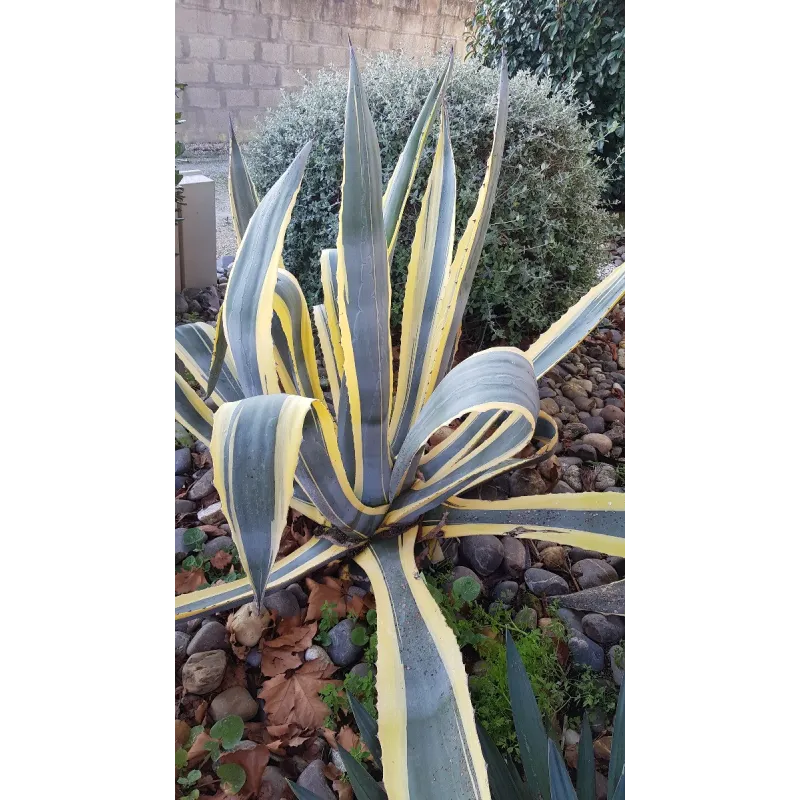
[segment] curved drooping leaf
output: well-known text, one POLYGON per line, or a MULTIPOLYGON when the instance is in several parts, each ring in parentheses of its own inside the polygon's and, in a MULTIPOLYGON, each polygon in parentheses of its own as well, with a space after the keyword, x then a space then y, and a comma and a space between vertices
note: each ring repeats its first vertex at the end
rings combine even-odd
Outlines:
POLYGON ((619 300, 625 291, 625 265, 621 264, 602 281, 588 292, 581 300, 566 311, 564 315, 542 334, 526 352, 526 356, 532 361, 537 376, 542 376, 561 360, 568 353, 580 344, 619 300))
POLYGON ((577 783, 577 790, 578 800, 595 800, 596 794, 595 766, 592 733, 587 712, 584 712, 582 721, 581 734, 578 750, 577 783))
POLYGON ((615 797, 618 790, 618 783, 623 779, 625 762, 625 683, 623 679, 618 698, 614 721, 614 728, 608 774, 608 793, 610 797, 615 797))
POLYGON ((460 416, 473 411, 495 411, 500 410, 518 412, 529 424, 528 440, 534 431, 539 411, 539 397, 533 370, 521 351, 514 348, 493 348, 473 355, 461 362, 439 385, 423 407, 397 455, 391 477, 391 497, 397 497, 409 478, 413 478, 423 446, 435 431, 460 416))
POLYGON ((510 498, 506 500, 492 501, 454 497, 427 514, 423 521, 423 530, 432 529, 444 518, 443 533, 445 538, 487 534, 496 535, 509 534, 525 539, 541 539, 624 557, 625 495, 620 493, 598 492, 551 494, 510 498))
POLYGON ((458 334, 487 231, 496 192, 505 140, 508 111, 508 76, 506 60, 503 53, 500 68, 501 73, 498 94, 498 105, 492 147, 487 164, 487 169, 473 213, 459 242, 454 259, 449 269, 446 284, 440 293, 434 326, 433 341, 441 342, 434 350, 430 350, 424 372, 426 384, 422 391, 423 398, 428 398, 450 369, 454 357, 458 334))
POLYGON ((412 186, 423 150, 434 119, 438 111, 451 73, 454 53, 451 47, 450 57, 445 69, 429 93, 394 169, 383 197, 383 214, 387 243, 389 264, 391 262, 404 208, 412 186))
POLYGON ((349 690, 346 690, 348 700, 358 728, 360 736, 371 755, 377 766, 382 769, 381 756, 381 749, 377 731, 377 723, 358 700, 351 694, 349 690))
POLYGON ((624 800, 625 796, 625 770, 623 766, 622 772, 615 791, 613 795, 612 800, 624 800))
POLYGON ((521 759, 528 785, 536 790, 545 798, 550 798, 550 777, 548 765, 548 738, 545 732, 537 702, 528 676, 518 651, 510 633, 506 630, 506 649, 508 682, 510 702, 520 749, 521 759))
POLYGON ((547 757, 551 792, 549 796, 552 800, 577 800, 577 798, 562 757, 553 741, 548 739, 547 744, 547 757))
POLYGON ((272 330, 277 366, 281 383, 285 392, 324 400, 319 378, 310 317, 305 299, 299 284, 292 274, 282 268, 278 270, 275 293, 272 330))
MULTIPOLYGON (((392 389, 392 359, 389 321, 390 309, 390 283, 385 231, 381 203, 381 169, 378 143, 354 53, 351 46, 349 84, 345 112, 344 161, 337 247, 337 272, 339 324, 343 354, 345 380, 342 393, 346 400, 353 442, 355 494, 366 504, 377 506, 388 502, 389 480, 391 461, 388 438, 389 417, 392 389)), ((342 426, 344 416, 340 410, 337 419, 342 426)))
POLYGON ((213 414, 183 377, 175 372, 175 419, 179 422, 197 438, 208 445, 211 439, 213 422, 214 422, 213 414))
POLYGON ((270 395, 249 398, 233 403, 224 404, 217 413, 211 443, 212 456, 215 466, 215 484, 243 567, 253 587, 255 604, 259 608, 277 553, 292 495, 294 475, 298 460, 304 420, 314 401, 307 398, 284 395, 270 395))
POLYGON ((233 360, 229 355, 221 362, 220 373, 216 385, 209 394, 209 381, 213 355, 214 328, 206 322, 197 322, 176 326, 175 331, 175 353, 203 390, 217 405, 242 399, 244 395, 238 381, 233 360))
POLYGON ((385 800, 386 795, 377 783, 361 764, 345 749, 339 745, 338 752, 345 766, 346 773, 353 787, 357 800, 385 800))
MULTIPOLYGON (((285 557, 275 562, 265 589, 270 590, 281 588, 299 580, 304 576, 334 560, 340 559, 354 550, 315 536, 305 544, 285 557)), ((175 619, 189 619, 234 608, 252 600, 253 590, 247 577, 229 583, 217 585, 175 597, 175 619)))
POLYGON ((456 639, 417 570, 413 552, 416 529, 393 539, 374 540, 355 559, 367 573, 372 583, 378 617, 377 708, 384 784, 391 800, 490 800, 486 767, 480 746, 460 651, 456 639))
POLYGON ((251 219, 238 250, 229 278, 225 301, 221 310, 227 342, 233 357, 242 391, 246 397, 268 393, 275 394, 280 393, 273 349, 272 328, 273 303, 285 232, 300 185, 305 165, 311 146, 310 142, 305 145, 289 167, 261 201, 251 219))
POLYGON ((324 800, 318 795, 288 779, 285 780, 298 800, 324 800))
POLYGON ((257 191, 249 173, 234 131, 232 120, 229 117, 229 160, 228 183, 229 196, 234 229, 238 243, 241 243, 249 223, 259 203, 257 191))
POLYGON ((443 104, 441 114, 440 133, 432 167, 417 223, 408 269, 404 302, 397 389, 389 429, 393 451, 397 452, 411 426, 417 417, 425 399, 423 373, 429 348, 435 348, 444 342, 432 339, 437 303, 445 283, 452 256, 455 227, 455 207, 456 187, 455 166, 446 111, 443 104))

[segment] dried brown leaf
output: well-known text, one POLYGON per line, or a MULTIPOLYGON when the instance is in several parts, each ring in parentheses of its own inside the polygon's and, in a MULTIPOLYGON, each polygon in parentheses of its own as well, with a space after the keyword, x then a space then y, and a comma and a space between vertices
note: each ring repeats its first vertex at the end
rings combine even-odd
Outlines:
POLYGON ((219 760, 221 764, 232 763, 237 764, 242 767, 246 775, 246 779, 244 785, 237 796, 241 800, 247 800, 258 792, 264 771, 269 762, 271 755, 270 749, 262 743, 253 748, 246 750, 240 750, 222 754, 219 760))
POLYGON ((211 565, 217 569, 223 570, 232 563, 232 555, 228 552, 224 550, 216 552, 210 560, 211 565))
POLYGON ((263 675, 267 677, 275 677, 291 669, 295 669, 301 666, 303 659, 288 648, 270 649, 265 648, 262 654, 261 670, 263 675))
POLYGON ((329 713, 328 707, 319 697, 319 691, 328 684, 341 685, 341 681, 330 680, 330 675, 336 671, 336 666, 319 660, 304 663, 297 671, 266 680, 258 697, 265 700, 269 721, 271 725, 293 722, 305 729, 315 729, 321 725, 329 713))
POLYGON ((175 742, 176 750, 182 748, 190 736, 191 730, 189 726, 185 721, 176 718, 175 723, 175 742))
POLYGON ((347 615, 347 599, 346 590, 342 582, 330 576, 326 576, 320 584, 310 578, 306 578, 306 585, 309 591, 309 596, 306 617, 306 622, 322 619, 322 608, 325 603, 333 604, 340 619, 347 615))
POLYGON ((293 627, 287 627, 282 623, 289 622, 283 619, 278 627, 278 636, 273 639, 264 641, 264 647, 274 649, 287 648, 292 648, 292 652, 298 652, 306 649, 311 646, 318 627, 316 623, 299 626, 295 624, 293 627))
POLYGON ((175 574, 175 594, 179 595, 194 591, 207 584, 204 572, 201 568, 192 570, 179 572, 175 574))

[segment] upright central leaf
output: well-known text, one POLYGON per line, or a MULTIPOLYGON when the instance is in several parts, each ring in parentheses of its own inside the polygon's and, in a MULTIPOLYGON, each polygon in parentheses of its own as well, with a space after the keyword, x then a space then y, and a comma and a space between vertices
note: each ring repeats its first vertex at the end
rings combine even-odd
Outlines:
POLYGON ((367 505, 380 505, 388 501, 391 464, 388 437, 389 418, 392 384, 391 340, 389 324, 390 294, 389 268, 382 208, 381 166, 376 132, 369 112, 354 53, 351 47, 349 84, 346 108, 344 143, 344 164, 337 253, 338 311, 344 361, 344 379, 341 392, 339 420, 346 434, 340 437, 340 444, 352 440, 355 492, 367 505))

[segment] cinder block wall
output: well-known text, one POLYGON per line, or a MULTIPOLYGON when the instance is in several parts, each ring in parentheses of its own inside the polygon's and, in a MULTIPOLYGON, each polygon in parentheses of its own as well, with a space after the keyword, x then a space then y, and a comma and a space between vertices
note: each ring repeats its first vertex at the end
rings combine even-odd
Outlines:
POLYGON ((280 101, 281 90, 291 91, 303 85, 304 77, 312 77, 323 66, 345 67, 347 63, 347 34, 357 49, 371 52, 402 50, 411 55, 427 58, 454 45, 457 58, 464 55, 464 22, 474 9, 473 0, 176 0, 176 82, 187 84, 187 89, 179 95, 178 106, 187 121, 175 130, 185 142, 213 142, 226 139, 229 113, 244 139, 253 131, 256 114, 280 101))

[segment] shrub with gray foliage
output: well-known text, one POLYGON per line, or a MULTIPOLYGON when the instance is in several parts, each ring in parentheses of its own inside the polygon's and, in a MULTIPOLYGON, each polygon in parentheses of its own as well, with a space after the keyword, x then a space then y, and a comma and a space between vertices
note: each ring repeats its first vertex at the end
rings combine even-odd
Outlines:
MULTIPOLYGON (((464 326, 465 335, 488 342, 499 338, 514 345, 545 329, 596 282, 596 268, 603 263, 611 223, 601 204, 604 179, 592 159, 592 139, 578 118, 581 108, 562 90, 551 92, 550 84, 523 73, 511 79, 507 142, 492 220, 473 286, 464 326)), ((323 248, 335 247, 338 226, 344 113, 347 85, 347 73, 323 70, 301 90, 285 97, 280 106, 267 112, 247 153, 255 183, 262 192, 274 183, 307 140, 315 140, 286 239, 285 266, 296 275, 311 303, 321 302, 319 255, 323 248)), ((491 145, 496 106, 497 71, 474 64, 456 63, 447 96, 458 185, 456 236, 458 240, 474 207, 491 145)), ((384 185, 389 177, 428 92, 443 67, 443 62, 425 66, 398 54, 379 54, 364 63, 362 74, 381 149, 384 185)), ((397 325, 401 317, 405 276, 415 225, 432 160, 438 123, 428 141, 408 203, 392 265, 392 322, 397 325)))

